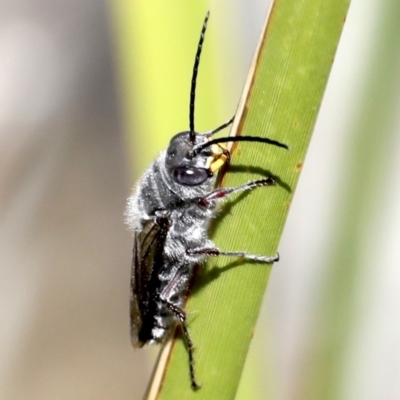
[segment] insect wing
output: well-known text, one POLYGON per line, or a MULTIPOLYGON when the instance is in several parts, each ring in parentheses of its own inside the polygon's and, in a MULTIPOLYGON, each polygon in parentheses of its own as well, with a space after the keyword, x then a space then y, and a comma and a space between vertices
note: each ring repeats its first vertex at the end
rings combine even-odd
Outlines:
POLYGON ((149 220, 145 221, 140 231, 135 232, 134 237, 131 277, 130 321, 131 325, 131 338, 132 344, 136 347, 140 347, 145 343, 139 339, 139 333, 146 322, 148 318, 150 303, 154 297, 154 291, 156 287, 153 281, 157 277, 158 271, 162 266, 163 262, 163 251, 166 234, 168 230, 163 218, 157 220, 149 220))

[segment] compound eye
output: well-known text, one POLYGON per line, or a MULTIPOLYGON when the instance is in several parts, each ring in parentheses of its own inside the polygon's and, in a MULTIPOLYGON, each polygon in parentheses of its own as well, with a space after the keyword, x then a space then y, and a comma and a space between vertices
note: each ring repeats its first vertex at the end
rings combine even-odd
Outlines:
POLYGON ((206 181, 209 176, 207 169, 201 168, 195 168, 188 166, 182 166, 180 167, 176 167, 172 172, 173 179, 178 183, 183 185, 190 186, 196 186, 201 184, 206 181))

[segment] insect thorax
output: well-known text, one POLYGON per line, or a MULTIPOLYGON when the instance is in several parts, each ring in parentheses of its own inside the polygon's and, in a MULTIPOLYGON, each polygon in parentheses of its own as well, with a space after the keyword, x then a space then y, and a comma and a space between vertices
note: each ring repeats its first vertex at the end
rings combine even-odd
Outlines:
POLYGON ((201 210, 198 206, 190 207, 184 207, 184 203, 188 203, 188 200, 203 197, 213 189, 215 185, 215 178, 211 178, 202 184, 197 186, 192 187, 180 185, 173 181, 171 177, 166 170, 165 165, 165 157, 166 153, 163 151, 144 173, 141 179, 136 186, 134 194, 129 199, 126 214, 126 221, 132 230, 141 228, 140 220, 154 218, 159 213, 163 212, 173 214, 186 213, 201 218, 212 216, 208 210, 201 210))

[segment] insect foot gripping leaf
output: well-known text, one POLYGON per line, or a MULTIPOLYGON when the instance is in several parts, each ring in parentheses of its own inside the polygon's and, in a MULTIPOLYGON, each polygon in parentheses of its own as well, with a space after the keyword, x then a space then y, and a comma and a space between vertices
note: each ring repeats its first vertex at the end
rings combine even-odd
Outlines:
POLYGON ((193 389, 198 389, 200 385, 196 379, 194 368, 194 348, 186 322, 186 314, 183 308, 193 276, 195 267, 204 262, 208 256, 235 256, 267 263, 278 261, 278 255, 268 256, 251 255, 244 251, 225 251, 218 249, 208 236, 209 221, 215 216, 217 203, 229 199, 231 195, 265 186, 273 186, 275 182, 272 177, 248 182, 238 187, 215 188, 215 172, 230 159, 230 152, 221 143, 237 141, 261 142, 287 149, 286 145, 274 140, 256 137, 228 137, 211 139, 214 134, 227 127, 232 123, 232 119, 215 129, 205 133, 196 133, 194 126, 194 118, 196 79, 209 13, 207 14, 204 21, 196 54, 191 84, 189 116, 189 130, 176 134, 171 140, 167 150, 162 152, 144 173, 128 202, 127 221, 134 233, 134 238, 131 283, 131 302, 130 311, 132 344, 137 347, 164 342, 173 332, 176 324, 180 324, 184 340, 188 351, 190 380, 193 389))

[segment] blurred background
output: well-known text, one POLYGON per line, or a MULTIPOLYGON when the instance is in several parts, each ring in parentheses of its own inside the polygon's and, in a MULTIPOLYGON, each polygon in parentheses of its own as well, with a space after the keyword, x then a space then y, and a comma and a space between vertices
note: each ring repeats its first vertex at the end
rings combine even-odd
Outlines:
MULTIPOLYGON (((128 308, 132 238, 123 222, 126 199, 135 181, 173 134, 187 129, 190 77, 200 29, 207 8, 212 12, 199 75, 195 127, 201 132, 219 125, 235 112, 268 7, 268 1, 208 1, 104 2, 95 1, 1 0, 0 5, 0 217, 0 398, 8 400, 141 399, 158 349, 133 351, 130 346, 128 308)), ((398 251, 400 239, 400 184, 397 172, 400 167, 400 24, 400 3, 396 0, 353 0, 351 5, 311 145, 280 246, 282 261, 274 267, 237 398, 279 400, 338 399, 361 400, 400 398, 400 274, 398 251)))

